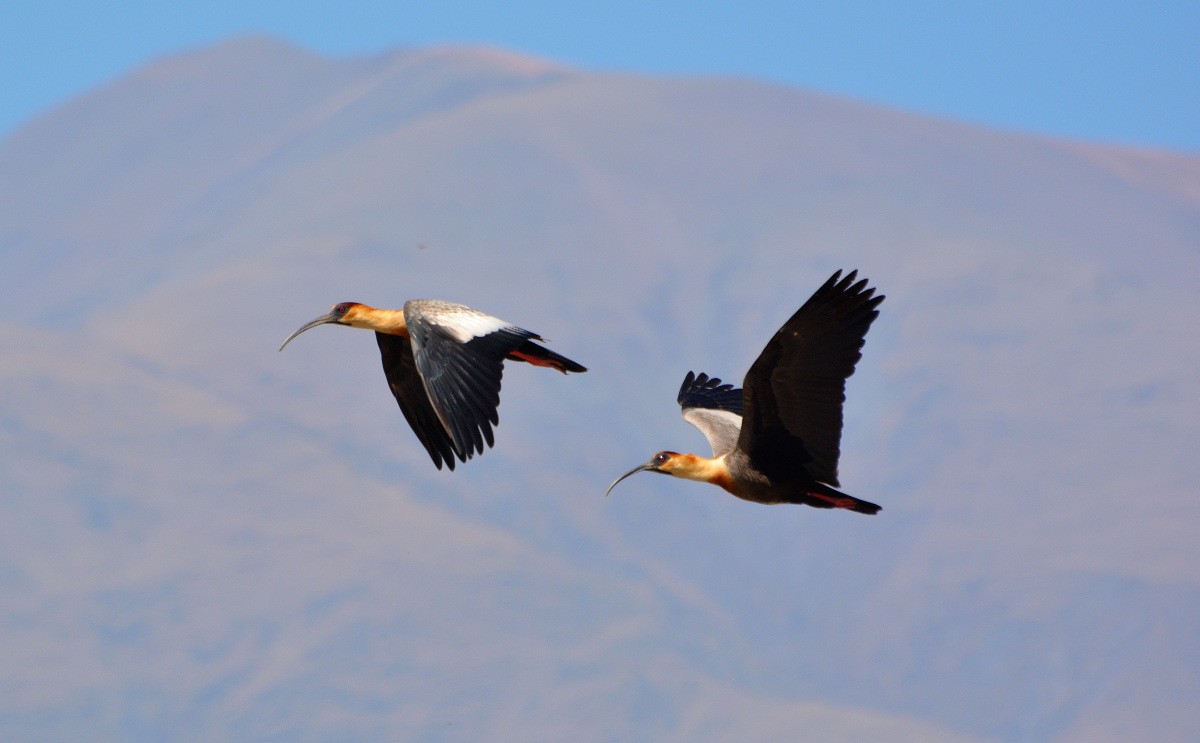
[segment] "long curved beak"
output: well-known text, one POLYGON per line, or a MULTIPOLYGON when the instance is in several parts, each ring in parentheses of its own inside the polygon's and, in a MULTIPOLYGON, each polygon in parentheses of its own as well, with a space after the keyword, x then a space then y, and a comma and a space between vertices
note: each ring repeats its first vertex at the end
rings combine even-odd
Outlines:
POLYGON ((336 315, 331 311, 311 321, 301 327, 289 336, 280 347, 278 351, 282 351, 295 337, 308 330, 319 325, 332 323, 339 324, 336 315))
POLYGON ((639 472, 644 471, 659 472, 652 463, 645 463, 634 468, 617 478, 608 488, 605 493, 605 497, 607 497, 611 491, 618 483, 631 476, 639 472))

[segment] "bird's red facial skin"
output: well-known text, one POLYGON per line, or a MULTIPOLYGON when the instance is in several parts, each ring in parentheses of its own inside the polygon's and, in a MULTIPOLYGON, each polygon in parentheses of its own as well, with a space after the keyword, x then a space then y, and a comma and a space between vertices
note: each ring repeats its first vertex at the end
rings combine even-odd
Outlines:
POLYGON ((334 306, 333 312, 337 317, 339 321, 349 321, 356 315, 356 308, 363 306, 357 302, 343 302, 334 306))

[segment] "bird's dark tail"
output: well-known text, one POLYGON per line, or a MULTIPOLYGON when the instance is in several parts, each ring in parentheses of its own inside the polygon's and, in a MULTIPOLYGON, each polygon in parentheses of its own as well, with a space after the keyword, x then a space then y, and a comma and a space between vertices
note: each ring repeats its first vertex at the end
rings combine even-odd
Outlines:
POLYGON ((832 488, 818 483, 815 488, 810 487, 804 494, 800 502, 819 508, 839 508, 869 515, 873 515, 881 511, 881 506, 840 492, 832 488))
POLYGON ((533 365, 553 368, 565 374, 569 372, 580 373, 588 371, 585 367, 530 340, 526 340, 520 346, 509 353, 508 358, 529 363, 533 365))

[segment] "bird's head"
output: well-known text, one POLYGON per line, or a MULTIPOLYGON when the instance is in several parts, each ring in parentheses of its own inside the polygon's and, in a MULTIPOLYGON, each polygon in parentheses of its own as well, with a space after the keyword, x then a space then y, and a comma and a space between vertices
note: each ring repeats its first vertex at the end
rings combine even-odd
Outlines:
POLYGON ((296 337, 307 330, 322 324, 335 324, 356 326, 356 320, 364 305, 356 302, 342 302, 333 306, 329 312, 305 324, 289 336, 280 347, 280 352, 296 337))
POLYGON ((636 473, 644 471, 666 474, 678 477, 683 476, 689 463, 687 459, 695 457, 670 451, 660 451, 651 457, 649 461, 630 470, 615 480, 606 491, 606 497, 618 483, 636 473))

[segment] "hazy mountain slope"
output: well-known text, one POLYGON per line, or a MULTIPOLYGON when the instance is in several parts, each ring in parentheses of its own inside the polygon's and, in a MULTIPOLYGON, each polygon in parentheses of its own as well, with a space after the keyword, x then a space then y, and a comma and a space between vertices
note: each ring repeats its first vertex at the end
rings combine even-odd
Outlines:
POLYGON ((1199 580, 1195 558, 1199 344, 1195 331, 1200 255, 1200 160, 1015 136, 740 80, 663 79, 586 74, 492 50, 404 51, 361 60, 325 60, 269 40, 241 40, 159 62, 51 113, 0 143, 0 287, 10 303, 0 334, 2 512, 3 737, 379 739, 781 739, 799 730, 821 739, 1127 739, 1133 730, 1179 741, 1197 736, 1199 580), (661 447, 704 452, 704 439, 679 419, 672 396, 688 368, 738 380, 772 331, 836 267, 860 267, 888 296, 850 390, 841 478, 849 491, 885 505, 879 518, 742 504, 714 489, 643 476, 600 498, 614 476, 661 447), (277 355, 283 337, 339 299, 389 306, 420 295, 464 301, 538 331, 594 371, 571 379, 521 366, 506 374, 497 449, 452 474, 434 471, 389 398, 368 333, 319 328, 277 355))

